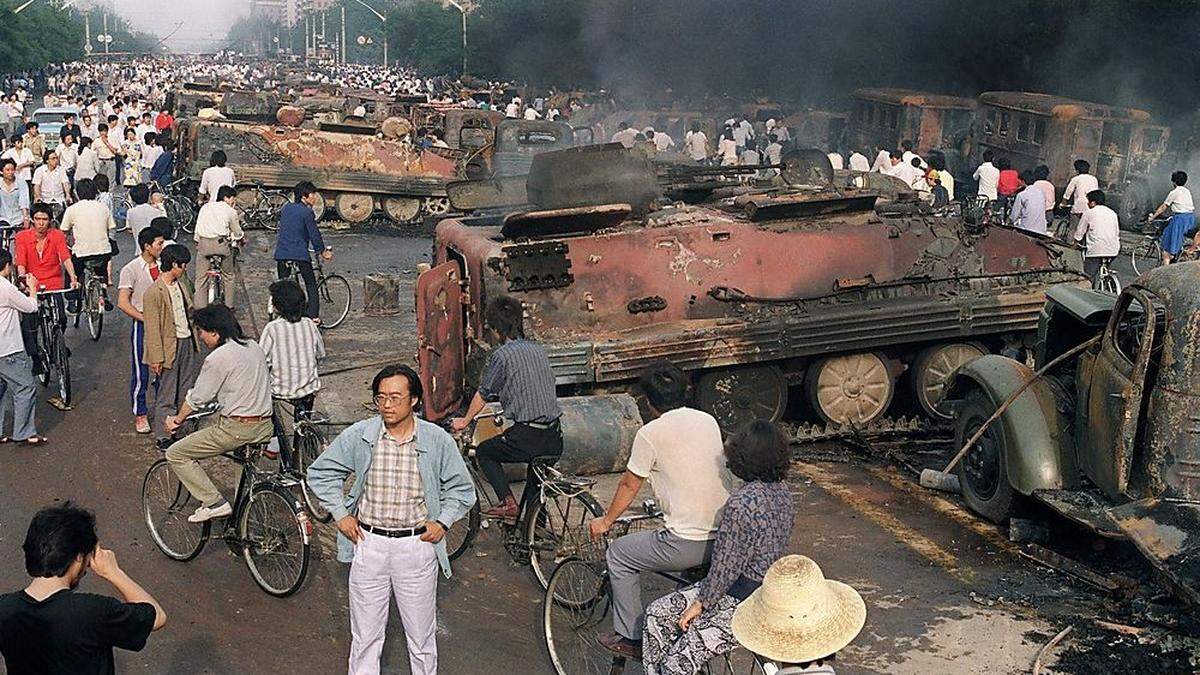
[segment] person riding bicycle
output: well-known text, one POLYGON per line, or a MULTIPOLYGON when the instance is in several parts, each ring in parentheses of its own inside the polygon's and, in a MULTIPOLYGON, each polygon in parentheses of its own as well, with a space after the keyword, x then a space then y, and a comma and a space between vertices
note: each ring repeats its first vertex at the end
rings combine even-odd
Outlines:
POLYGON ((332 248, 326 246, 317 227, 313 207, 319 195, 311 182, 302 181, 293 188, 294 201, 283 206, 279 219, 279 226, 274 257, 277 263, 277 273, 279 280, 290 277, 290 264, 297 267, 304 283, 307 300, 306 316, 319 322, 319 297, 309 249, 321 256, 326 262, 333 258, 332 248))
MULTIPOLYGON (((173 434, 190 414, 215 402, 220 410, 217 421, 176 441, 166 449, 166 457, 178 479, 202 505, 188 518, 189 522, 198 523, 230 515, 233 509, 196 460, 217 456, 251 444, 266 443, 272 435, 270 387, 271 377, 266 355, 258 344, 245 337, 232 311, 226 306, 217 304, 196 310, 193 319, 200 339, 211 351, 204 360, 196 380, 176 415, 165 418, 166 431, 173 434)), ((235 469, 234 484, 240 482, 240 465, 235 469)))
MULTIPOLYGON (((113 255, 110 233, 114 231, 116 227, 111 210, 98 200, 96 185, 90 180, 84 179, 77 181, 76 190, 78 201, 72 204, 64 211, 60 227, 64 233, 71 232, 73 236, 72 254, 74 268, 78 272, 83 270, 85 265, 92 264, 103 282, 107 285, 110 277, 109 264, 113 255)), ((111 310, 111 304, 105 292, 106 310, 111 310)))
POLYGON ((1084 244, 1084 272, 1094 284, 1103 260, 1115 258, 1120 252, 1119 219, 1115 211, 1106 205, 1106 194, 1101 190, 1093 190, 1087 194, 1088 208, 1082 215, 1073 235, 1074 242, 1084 244))
POLYGON ((725 454, 730 471, 743 482, 725 504, 713 547, 712 562, 704 579, 653 601, 647 608, 643 642, 643 663, 647 672, 662 675, 694 675, 711 659, 733 650, 738 645, 730 629, 735 608, 760 586, 768 568, 786 552, 795 519, 793 499, 786 480, 791 457, 787 438, 777 426, 764 419, 750 424, 725 445, 725 454))
MULTIPOLYGON (((80 288, 64 233, 52 226, 52 206, 37 202, 31 209, 32 227, 17 233, 14 242, 14 262, 21 279, 31 274, 36 280, 38 290, 57 291, 64 289, 64 269, 68 277, 71 289, 80 288)), ((21 328, 34 362, 34 372, 44 372, 46 355, 38 353, 36 335, 38 328, 38 314, 28 314, 21 317, 21 328)), ((65 304, 62 295, 56 294, 48 297, 59 308, 61 316, 61 327, 65 327, 65 304)), ((78 300, 74 297, 70 303, 72 311, 77 311, 78 300)), ((61 408, 66 405, 52 398, 52 405, 61 408)))
POLYGON ((271 368, 275 434, 279 442, 284 465, 289 468, 297 468, 291 453, 294 422, 299 415, 312 412, 316 396, 321 386, 318 374, 318 363, 326 354, 321 332, 315 322, 304 316, 305 300, 303 290, 291 278, 273 282, 269 288, 272 307, 278 317, 268 322, 260 334, 259 343, 266 354, 271 368))
POLYGON ((1162 261, 1164 265, 1169 264, 1178 256, 1186 241, 1195 228, 1194 202, 1190 190, 1185 187, 1188 177, 1184 171, 1174 171, 1171 177, 1174 187, 1168 194, 1161 205, 1149 216, 1149 220, 1155 220, 1169 209, 1172 215, 1161 235, 1162 261))
POLYGON ((236 189, 224 184, 218 191, 216 201, 204 204, 198 211, 194 233, 197 260, 196 268, 194 306, 198 309, 208 305, 210 257, 215 255, 224 256, 220 271, 221 283, 225 291, 225 304, 231 306, 236 271, 234 251, 244 239, 244 233, 240 225, 240 217, 234 206, 236 199, 236 189))
POLYGON ((723 510, 734 483, 727 467, 720 427, 711 414, 685 406, 689 379, 681 369, 667 362, 649 367, 638 380, 653 419, 636 433, 627 467, 605 514, 588 523, 592 538, 601 538, 628 508, 648 478, 663 515, 664 525, 660 530, 631 533, 610 542, 606 556, 612 594, 614 632, 598 637, 605 648, 622 655, 640 658, 643 630, 643 609, 639 573, 659 571, 680 572, 707 563, 723 510))
POLYGON ((528 499, 535 495, 538 488, 532 479, 526 484, 520 504, 513 497, 502 463, 527 462, 538 456, 560 456, 564 448, 560 424, 561 410, 557 402, 554 376, 548 356, 540 345, 525 338, 523 326, 523 309, 520 302, 510 297, 499 297, 485 309, 484 324, 490 342, 499 346, 489 357, 479 387, 464 417, 451 420, 451 427, 456 431, 464 430, 489 402, 499 401, 505 415, 513 424, 503 433, 480 444, 476 450, 476 457, 499 502, 497 506, 485 511, 484 515, 515 522, 528 499))

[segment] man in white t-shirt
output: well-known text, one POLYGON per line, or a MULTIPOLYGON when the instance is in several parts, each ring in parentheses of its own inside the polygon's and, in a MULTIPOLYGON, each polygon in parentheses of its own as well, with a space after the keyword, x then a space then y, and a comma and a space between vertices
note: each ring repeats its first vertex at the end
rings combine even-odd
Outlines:
POLYGON ((694 161, 698 163, 702 163, 706 161, 708 156, 708 140, 706 135, 700 128, 699 123, 693 123, 690 130, 686 133, 684 143, 688 156, 694 161))
POLYGON ((849 156, 849 166, 850 170, 855 171, 868 172, 870 169, 870 163, 866 156, 859 152, 855 151, 849 156))
POLYGON ((671 364, 653 365, 639 378, 654 420, 643 426, 635 436, 629 461, 607 512, 588 525, 594 539, 603 536, 630 506, 647 478, 663 515, 663 530, 638 532, 619 537, 610 543, 606 556, 612 593, 614 633, 601 635, 598 641, 613 652, 639 658, 643 623, 643 607, 639 576, 640 572, 683 571, 707 562, 720 518, 734 481, 726 466, 721 431, 715 419, 707 413, 684 406, 688 376, 671 364))
POLYGON ((11 145, 0 157, 0 159, 12 159, 16 165, 17 169, 17 178, 28 183, 32 180, 32 174, 36 161, 31 151, 24 146, 24 136, 14 134, 10 139, 11 145))
POLYGON ((217 150, 210 156, 210 166, 202 172, 200 184, 198 190, 198 195, 207 196, 206 202, 217 202, 219 189, 223 186, 235 187, 236 181, 233 169, 226 166, 227 157, 223 150, 217 150))
POLYGON ((1111 260, 1120 254, 1119 220, 1115 211, 1105 205, 1105 193, 1100 190, 1095 190, 1087 195, 1089 208, 1082 216, 1073 236, 1075 242, 1085 244, 1084 261, 1084 271, 1088 278, 1094 280, 1100 268, 1101 260, 1106 258, 1111 260))
POLYGON ((981 196, 985 196, 991 201, 996 201, 998 197, 999 169, 993 165, 992 161, 994 156, 991 150, 986 150, 983 154, 983 162, 974 172, 973 177, 978 183, 977 195, 981 196))
POLYGON ((1082 159, 1074 161, 1074 167, 1077 173, 1068 183, 1064 192, 1061 205, 1071 204, 1070 225, 1072 229, 1077 228, 1083 214, 1088 208, 1088 199, 1087 195, 1091 192, 1099 189, 1098 179, 1090 173, 1090 163, 1082 159))
POLYGON ((33 176, 34 201, 52 204, 57 207, 54 215, 57 216, 70 200, 71 186, 65 170, 60 163, 58 155, 50 151, 46 156, 46 162, 37 168, 33 176))

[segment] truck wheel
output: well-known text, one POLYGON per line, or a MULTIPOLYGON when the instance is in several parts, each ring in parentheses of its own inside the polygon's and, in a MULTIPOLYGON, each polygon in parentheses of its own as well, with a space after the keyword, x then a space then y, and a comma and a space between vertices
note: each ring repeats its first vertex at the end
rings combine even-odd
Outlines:
POLYGON ((787 383, 782 373, 776 366, 752 366, 748 367, 719 369, 703 373, 697 381, 696 396, 699 407, 714 416, 722 429, 728 434, 737 432, 748 423, 760 419, 776 422, 781 418, 787 404, 787 383))
POLYGON ((806 389, 811 406, 825 421, 843 425, 864 425, 883 415, 889 406, 894 394, 894 380, 883 357, 874 353, 867 352, 823 359, 812 366, 805 376, 806 389))
MULTIPOLYGON (((1007 475, 1006 459, 1008 450, 1002 424, 997 420, 984 433, 956 467, 964 498, 972 510, 995 523, 1003 523, 1008 519, 1013 509, 1015 494, 1007 475)), ((982 390, 975 388, 968 392, 958 411, 956 427, 956 448, 961 448, 967 441, 995 411, 996 406, 982 390)))
POLYGON ((928 347, 919 353, 913 364, 909 381, 914 396, 924 411, 934 419, 952 419, 951 411, 941 405, 942 397, 951 377, 956 370, 967 362, 984 355, 985 351, 976 345, 967 343, 950 343, 928 347))
POLYGON ((360 193, 339 193, 335 198, 334 202, 335 210, 340 218, 350 223, 360 223, 368 220, 374 211, 374 199, 372 195, 360 193))

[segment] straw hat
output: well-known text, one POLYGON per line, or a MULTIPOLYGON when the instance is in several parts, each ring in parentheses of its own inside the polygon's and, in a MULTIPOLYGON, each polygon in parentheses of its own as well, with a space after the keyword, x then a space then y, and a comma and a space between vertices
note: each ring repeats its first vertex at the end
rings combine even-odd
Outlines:
POLYGON ((817 564, 806 556, 790 555, 775 562, 768 570, 761 586, 736 608, 732 622, 732 632, 742 646, 754 653, 772 660, 785 663, 802 663, 824 658, 842 649, 858 635, 865 623, 866 609, 863 599, 853 588, 843 583, 825 579, 817 564))

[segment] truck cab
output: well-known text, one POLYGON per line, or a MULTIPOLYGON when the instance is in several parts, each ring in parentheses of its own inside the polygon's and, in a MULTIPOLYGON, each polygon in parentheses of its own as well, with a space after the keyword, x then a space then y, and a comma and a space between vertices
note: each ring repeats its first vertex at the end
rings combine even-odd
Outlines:
POLYGON ((960 367, 949 390, 956 413, 956 437, 961 447, 1005 401, 1016 396, 963 459, 958 468, 963 495, 971 509, 996 522, 1004 522, 1023 498, 1037 499, 1104 536, 1131 540, 1192 602, 1200 599, 1183 561, 1200 551, 1200 415, 1200 351, 1195 348, 1200 321, 1200 295, 1195 290, 1194 276, 1200 273, 1200 263, 1182 263, 1152 270, 1116 298, 1080 288, 1056 287, 1048 291, 1039 326, 1035 363, 1037 370, 1078 345, 1089 343, 1085 350, 1050 370, 1019 395, 1020 387, 1035 377, 1035 369, 1003 356, 985 355, 960 367))

